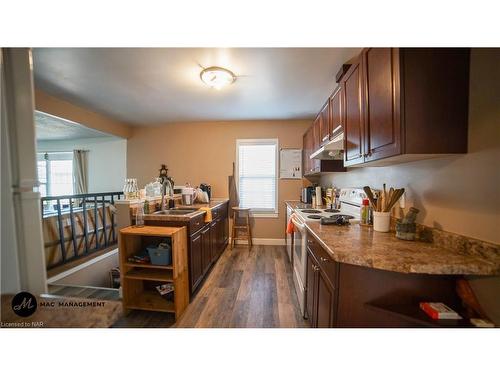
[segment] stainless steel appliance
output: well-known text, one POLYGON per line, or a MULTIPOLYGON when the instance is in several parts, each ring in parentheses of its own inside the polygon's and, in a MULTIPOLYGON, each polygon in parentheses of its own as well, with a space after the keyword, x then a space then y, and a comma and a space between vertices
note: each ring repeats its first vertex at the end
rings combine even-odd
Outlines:
MULTIPOLYGON (((288 257, 291 265, 293 265, 293 253, 292 249, 293 245, 293 234, 286 233, 286 248, 288 257)), ((293 211, 291 207, 287 206, 287 211, 286 224, 287 228, 290 221, 293 211)))
POLYGON ((301 200, 301 202, 311 204, 312 202, 312 196, 315 189, 315 187, 314 186, 310 186, 302 189, 301 200))
POLYGON ((306 307, 305 303, 306 293, 305 287, 306 281, 307 238, 308 234, 305 223, 315 221, 320 223, 322 218, 338 217, 342 215, 348 219, 351 224, 359 223, 360 217, 360 207, 366 195, 362 188, 349 188, 340 190, 340 209, 321 209, 303 208, 295 210, 292 219, 295 229, 293 237, 293 278, 294 284, 302 314, 306 318, 306 307))

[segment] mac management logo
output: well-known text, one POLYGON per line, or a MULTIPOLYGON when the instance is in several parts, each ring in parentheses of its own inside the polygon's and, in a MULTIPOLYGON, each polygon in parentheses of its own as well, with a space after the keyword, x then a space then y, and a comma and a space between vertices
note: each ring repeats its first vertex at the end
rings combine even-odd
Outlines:
POLYGON ((21 292, 16 294, 12 300, 11 306, 14 313, 21 317, 28 317, 34 314, 37 308, 37 301, 35 297, 31 293, 25 292, 21 292))

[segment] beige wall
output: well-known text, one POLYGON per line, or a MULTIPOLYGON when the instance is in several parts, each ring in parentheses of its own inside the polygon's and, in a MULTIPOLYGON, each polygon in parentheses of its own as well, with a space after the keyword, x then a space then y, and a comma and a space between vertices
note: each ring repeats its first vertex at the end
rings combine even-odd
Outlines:
POLYGON ((91 111, 50 95, 40 90, 35 90, 35 109, 59 117, 73 121, 85 126, 91 128, 113 135, 124 138, 129 138, 132 132, 131 126, 122 122, 117 121, 103 115, 91 111))
POLYGON ((321 181, 322 185, 335 185, 341 187, 370 185, 379 189, 385 181, 389 186, 404 187, 407 192, 407 207, 413 205, 421 210, 417 221, 429 226, 500 244, 500 200, 498 196, 500 181, 500 51, 473 49, 471 60, 471 70, 469 116, 469 150, 468 154, 402 164, 388 167, 354 168, 345 173, 333 173, 322 177, 321 181))
MULTIPOLYGON (((166 164, 177 185, 182 185, 189 181, 193 186, 203 182, 211 183, 213 197, 228 197, 228 177, 232 171, 232 164, 235 160, 237 138, 278 138, 280 148, 302 148, 302 135, 311 121, 236 121, 230 122, 188 123, 170 124, 159 127, 137 127, 128 141, 127 150, 127 176, 138 178, 139 185, 144 185, 158 175, 161 163, 166 164)), ((300 189, 303 183, 299 180, 279 180, 279 218, 256 218, 253 227, 253 237, 258 238, 284 238, 285 212, 283 200, 299 199, 300 189)))

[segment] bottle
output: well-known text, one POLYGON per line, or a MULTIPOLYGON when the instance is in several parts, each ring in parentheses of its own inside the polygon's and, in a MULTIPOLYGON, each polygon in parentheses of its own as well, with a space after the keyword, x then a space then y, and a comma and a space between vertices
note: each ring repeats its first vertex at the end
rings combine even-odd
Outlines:
POLYGON ((136 216, 136 227, 143 227, 144 225, 144 208, 143 204, 139 203, 137 207, 136 216))
POLYGON ((369 202, 369 200, 367 199, 363 199, 361 208, 360 209, 360 223, 366 225, 368 225, 370 221, 369 202))

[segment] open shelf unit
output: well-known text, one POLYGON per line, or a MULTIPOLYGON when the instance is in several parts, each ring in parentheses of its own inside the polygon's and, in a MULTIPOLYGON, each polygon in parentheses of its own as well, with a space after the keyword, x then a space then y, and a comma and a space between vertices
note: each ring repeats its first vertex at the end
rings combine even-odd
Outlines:
POLYGON ((130 226, 120 230, 119 247, 120 263, 124 310, 133 309, 174 313, 177 320, 181 316, 189 302, 188 270, 187 253, 187 232, 185 227, 164 227, 148 226, 140 227, 130 226), (158 265, 133 263, 128 261, 129 257, 142 251, 150 244, 156 243, 161 239, 170 237, 172 248, 172 264, 167 266, 158 265), (172 301, 166 299, 156 291, 155 286, 173 282, 174 288, 172 301))

